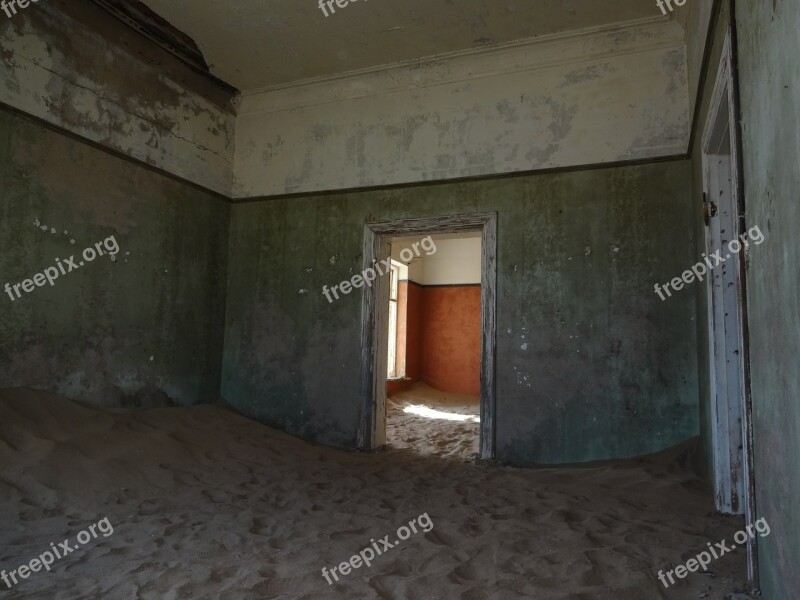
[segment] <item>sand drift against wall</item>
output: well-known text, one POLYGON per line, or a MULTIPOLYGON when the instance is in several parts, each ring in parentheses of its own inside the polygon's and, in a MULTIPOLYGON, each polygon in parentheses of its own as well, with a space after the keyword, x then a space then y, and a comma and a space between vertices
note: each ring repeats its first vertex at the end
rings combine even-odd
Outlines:
MULTIPOLYGON (((304 598, 578 598, 608 599, 694 598, 706 590, 715 599, 734 584, 726 577, 697 576, 663 596, 653 572, 710 541, 731 535, 740 522, 708 514, 707 490, 680 465, 686 451, 670 451, 657 459, 575 469, 522 470, 416 457, 403 450, 372 455, 348 454, 299 441, 214 406, 137 411, 89 409, 43 391, 4 390, 0 396, 0 568, 22 564, 60 536, 67 537, 104 515, 114 524, 115 533, 62 560, 50 573, 38 573, 2 596, 6 598, 212 598, 223 599, 304 598), (367 543, 426 511, 437 527, 404 543, 384 559, 331 587, 319 575, 321 567, 342 561, 367 543)), ((743 557, 737 553, 713 565, 719 575, 742 570, 743 557)))

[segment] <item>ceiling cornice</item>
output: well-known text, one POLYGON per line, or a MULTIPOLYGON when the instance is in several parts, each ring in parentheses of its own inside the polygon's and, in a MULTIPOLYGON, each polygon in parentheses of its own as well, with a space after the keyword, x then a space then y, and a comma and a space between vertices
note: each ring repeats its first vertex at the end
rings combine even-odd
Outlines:
POLYGON ((685 47, 684 30, 673 20, 659 16, 618 24, 538 37, 485 48, 467 50, 314 78, 242 92, 241 114, 270 112, 394 93, 442 85, 474 81, 479 79, 569 64, 574 64, 642 52, 685 47))

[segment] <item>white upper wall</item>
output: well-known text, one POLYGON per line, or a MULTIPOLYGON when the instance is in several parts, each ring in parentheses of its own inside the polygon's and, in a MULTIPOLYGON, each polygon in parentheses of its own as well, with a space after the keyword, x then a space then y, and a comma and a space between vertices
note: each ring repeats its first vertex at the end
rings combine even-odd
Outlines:
MULTIPOLYGON (((437 250, 428 256, 424 250, 420 250, 420 256, 412 260, 409 264, 409 280, 425 285, 481 284, 481 239, 479 235, 470 237, 459 235, 441 237, 432 236, 437 250)), ((405 248, 410 248, 419 238, 404 239, 392 244, 391 257, 401 263, 400 253, 405 248)))
POLYGON ((661 16, 635 23, 537 39, 484 50, 458 53, 420 62, 326 78, 244 95, 237 123, 234 169, 234 196, 238 198, 395 184, 652 158, 686 153, 689 139, 689 108, 684 30, 678 23, 661 16))
POLYGON ((695 89, 703 29, 710 0, 699 0, 686 36, 680 22, 660 17, 449 54, 424 60, 318 79, 243 95, 238 118, 219 92, 209 93, 185 67, 176 67, 144 47, 148 43, 91 3, 40 3, 0 23, 0 101, 79 135, 208 188, 238 198, 398 184, 645 159, 686 153, 689 135, 689 91, 686 48, 689 43, 691 87, 695 89))
POLYGON ((426 254, 425 250, 419 249, 420 256, 418 258, 412 247, 415 242, 419 242, 422 237, 410 237, 397 240, 391 243, 390 256, 394 261, 407 266, 407 273, 401 274, 401 278, 404 277, 411 281, 422 283, 424 278, 423 271, 423 260, 426 254), (409 262, 404 262, 400 255, 404 249, 410 249, 414 254, 414 258, 409 262))
POLYGON ((701 75, 705 50, 713 8, 714 0, 693 0, 683 7, 677 9, 675 14, 678 22, 684 27, 687 56, 687 65, 689 104, 690 114, 693 114, 701 75))
POLYGON ((0 12, 0 102, 102 145, 227 196, 231 195, 235 120, 228 93, 228 107, 224 103, 227 94, 216 92, 216 84, 205 79, 92 3, 71 3, 40 2, 20 11, 10 19, 0 12), (199 93, 200 88, 211 89, 211 93, 199 93))

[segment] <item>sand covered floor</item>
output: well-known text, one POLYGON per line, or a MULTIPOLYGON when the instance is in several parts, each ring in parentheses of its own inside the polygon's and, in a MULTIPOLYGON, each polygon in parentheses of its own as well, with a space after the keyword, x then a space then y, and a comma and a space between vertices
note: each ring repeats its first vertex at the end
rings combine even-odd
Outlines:
POLYGON ((478 397, 441 392, 421 382, 404 391, 393 395, 387 400, 387 444, 394 449, 409 449, 420 455, 468 459, 477 456, 479 449, 479 431, 480 401, 478 397))
POLYGON ((114 534, 98 537, 9 590, 0 582, 0 598, 71 599, 416 599, 511 600, 519 598, 587 600, 722 599, 739 584, 730 575, 744 573, 744 555, 740 549, 711 564, 712 574, 693 574, 667 593, 655 577, 658 569, 671 568, 741 528, 743 521, 712 515, 709 490, 683 468, 692 453, 690 445, 646 459, 578 468, 522 469, 418 455, 408 450, 353 454, 307 444, 218 407, 172 408, 143 411, 89 409, 42 391, 0 390, 0 569, 11 570, 77 534, 107 516, 114 534), (397 540, 397 529, 425 512, 434 528, 417 533, 329 586, 320 574, 381 539, 397 540))

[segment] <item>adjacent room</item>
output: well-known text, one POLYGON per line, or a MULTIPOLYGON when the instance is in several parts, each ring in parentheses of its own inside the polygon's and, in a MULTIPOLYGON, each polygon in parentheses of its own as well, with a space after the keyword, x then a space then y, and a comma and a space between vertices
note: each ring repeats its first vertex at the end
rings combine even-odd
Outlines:
POLYGON ((800 368, 800 297, 798 291, 800 208, 800 2, 727 0, 404 0, 3 0, 0 4, 0 598, 58 600, 324 600, 328 599, 791 600, 800 588, 800 368))
POLYGON ((390 283, 387 400, 387 442, 390 447, 407 448, 419 454, 472 458, 479 454, 481 348, 481 232, 433 235, 428 237, 430 251, 415 256, 412 245, 419 242, 417 238, 394 239, 389 247, 393 265, 390 283))

